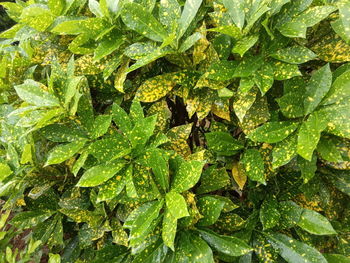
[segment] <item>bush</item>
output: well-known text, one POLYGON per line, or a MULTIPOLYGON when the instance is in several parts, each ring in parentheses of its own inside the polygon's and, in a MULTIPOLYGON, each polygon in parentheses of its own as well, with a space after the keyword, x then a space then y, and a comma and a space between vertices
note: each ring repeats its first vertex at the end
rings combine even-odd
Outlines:
POLYGON ((21 0, 1 3, 16 24, 1 33, 0 97, 1 105, 0 193, 3 211, 0 222, 0 262, 7 262, 193 262, 349 262, 350 246, 350 187, 350 64, 345 62, 350 61, 350 3, 346 0, 207 0, 116 1, 106 0, 21 0), (20 247, 15 240, 23 240, 20 247))

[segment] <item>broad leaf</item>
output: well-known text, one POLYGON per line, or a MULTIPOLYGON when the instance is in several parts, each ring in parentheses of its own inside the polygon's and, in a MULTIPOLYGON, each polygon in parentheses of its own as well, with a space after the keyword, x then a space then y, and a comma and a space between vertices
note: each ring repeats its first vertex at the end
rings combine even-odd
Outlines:
POLYGON ((131 29, 155 41, 161 42, 166 37, 166 33, 163 27, 146 8, 136 3, 125 3, 122 10, 121 15, 123 22, 131 29))
POLYGON ((78 183, 77 186, 84 187, 91 187, 99 185, 103 183, 112 177, 125 166, 125 162, 120 161, 110 164, 103 164, 96 166, 93 167, 88 170, 83 174, 78 183))
POLYGON ((294 132, 299 125, 298 123, 289 121, 283 121, 281 122, 269 122, 265 124, 250 132, 247 137, 252 140, 254 141, 271 143, 275 143, 281 141, 287 137, 294 132))
POLYGON ((314 150, 316 149, 321 133, 327 126, 328 121, 327 117, 328 116, 321 112, 313 112, 306 121, 302 123, 298 135, 298 139, 297 150, 298 154, 302 156, 305 159, 310 161, 314 150))
POLYGON ((48 106, 59 106, 60 104, 58 99, 53 95, 48 92, 46 87, 40 83, 36 82, 32 80, 26 80, 23 84, 15 86, 15 89, 19 97, 23 100, 29 103, 34 105, 43 107, 48 106))
POLYGON ((304 113, 307 114, 311 113, 319 104, 325 95, 326 95, 330 88, 332 83, 332 75, 331 73, 329 64, 328 64, 323 67, 313 74, 306 88, 306 92, 304 102, 304 113))
POLYGON ((58 164, 61 163, 75 155, 85 144, 86 143, 85 139, 80 141, 73 142, 66 144, 61 144, 55 147, 49 152, 47 162, 46 160, 45 166, 54 164, 58 164))
POLYGON ((265 180, 264 171, 264 163, 261 155, 259 151, 255 149, 249 149, 244 152, 242 160, 241 158, 241 163, 242 163, 246 174, 251 180, 259 182, 263 184, 266 184, 265 180))
POLYGON ((243 241, 242 240, 232 236, 227 236, 219 235, 215 233, 203 230, 199 230, 201 237, 212 247, 219 252, 229 256, 240 256, 245 254, 252 250, 251 249, 251 248, 243 241))
POLYGON ((204 164, 202 161, 197 161, 193 160, 193 161, 182 161, 177 172, 175 175, 171 188, 171 190, 180 193, 187 190, 195 185, 198 181, 201 175, 204 164))
POLYGON ((328 235, 337 234, 327 219, 327 218, 316 212, 312 210, 306 209, 305 208, 301 215, 299 222, 297 223, 300 227, 309 232, 313 234, 320 235, 328 235))
POLYGON ((174 219, 179 219, 183 217, 189 216, 189 214, 187 210, 187 206, 186 202, 184 198, 181 194, 172 191, 168 193, 167 193, 165 197, 166 203, 167 208, 172 215, 174 219))
POLYGON ((279 50, 273 54, 271 56, 276 59, 289 63, 294 64, 301 64, 314 59, 318 56, 316 54, 307 48, 302 46, 293 46, 291 47, 279 50))
POLYGON ((208 143, 209 149, 213 150, 215 152, 220 155, 229 156, 235 154, 238 150, 243 148, 243 146, 240 142, 233 138, 231 134, 223 132, 209 132, 211 133, 206 133, 206 139, 208 143))
POLYGON ((271 244, 287 262, 292 263, 299 262, 312 263, 316 262, 321 263, 327 263, 327 260, 323 257, 321 253, 314 248, 299 241, 293 239, 283 234, 275 233, 267 235, 267 239, 271 244))

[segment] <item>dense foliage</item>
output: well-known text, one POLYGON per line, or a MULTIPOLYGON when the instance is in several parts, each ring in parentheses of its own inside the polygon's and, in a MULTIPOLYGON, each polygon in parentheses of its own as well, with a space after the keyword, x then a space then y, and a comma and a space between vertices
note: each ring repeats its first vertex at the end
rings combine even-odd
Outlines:
POLYGON ((350 12, 350 0, 145 0, 18 0, 2 3, 13 23, 4 17, 0 26, 9 25, 0 35, 0 124, 0 193, 2 204, 0 223, 0 262, 142 262, 146 263, 273 262, 350 263, 350 144, 350 62, 350 12))

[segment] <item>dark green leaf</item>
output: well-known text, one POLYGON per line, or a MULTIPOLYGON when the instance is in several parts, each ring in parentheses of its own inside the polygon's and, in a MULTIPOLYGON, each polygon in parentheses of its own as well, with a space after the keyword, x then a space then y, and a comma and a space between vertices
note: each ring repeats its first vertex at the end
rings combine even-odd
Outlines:
POLYGON ((268 240, 271 244, 287 262, 292 263, 298 262, 313 263, 327 263, 326 259, 322 255, 321 253, 314 248, 299 241, 293 239, 283 234, 274 233, 266 236, 268 240))

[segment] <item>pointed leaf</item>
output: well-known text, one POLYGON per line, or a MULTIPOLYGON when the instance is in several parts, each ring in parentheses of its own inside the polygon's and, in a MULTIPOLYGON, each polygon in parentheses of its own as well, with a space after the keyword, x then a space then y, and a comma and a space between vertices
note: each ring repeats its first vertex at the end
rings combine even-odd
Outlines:
POLYGON ((261 182, 259 183, 265 184, 264 169, 264 163, 261 155, 259 151, 255 149, 249 149, 245 151, 245 152, 242 159, 241 160, 241 164, 242 162, 245 172, 245 173, 251 180, 261 182))
POLYGON ((332 73, 331 73, 329 64, 326 64, 326 65, 313 74, 306 88, 306 92, 304 102, 304 106, 305 114, 309 114, 310 113, 316 108, 323 98, 326 95, 330 88, 332 83, 332 73))
POLYGON ((269 122, 257 128, 248 134, 248 138, 254 141, 270 143, 275 143, 281 141, 287 137, 294 132, 299 125, 299 123, 288 121, 283 121, 279 122, 269 122))
POLYGON ((322 255, 321 253, 314 248, 299 241, 293 239, 283 234, 275 233, 267 235, 267 238, 269 242, 279 253, 288 263, 294 263, 298 262, 309 263, 327 263, 326 259, 322 255))
POLYGON ((91 187, 99 185, 103 183, 112 177, 125 166, 125 162, 123 162, 119 161, 111 164, 102 164, 91 168, 84 173, 77 184, 77 186, 84 187, 91 187))
POLYGON ((174 181, 173 181, 171 189, 173 191, 180 193, 189 189, 195 185, 198 181, 201 175, 204 164, 203 162, 194 160, 192 161, 183 161, 180 165, 179 169, 175 175, 174 181))
POLYGON ((62 163, 63 162, 68 159, 72 157, 84 146, 86 142, 85 140, 81 140, 81 141, 72 142, 67 144, 61 144, 55 147, 49 152, 47 160, 45 164, 45 166, 62 163))
POLYGON ((125 3, 122 10, 121 15, 123 22, 131 29, 155 41, 161 42, 166 37, 166 33, 163 27, 146 8, 136 3, 125 3))

